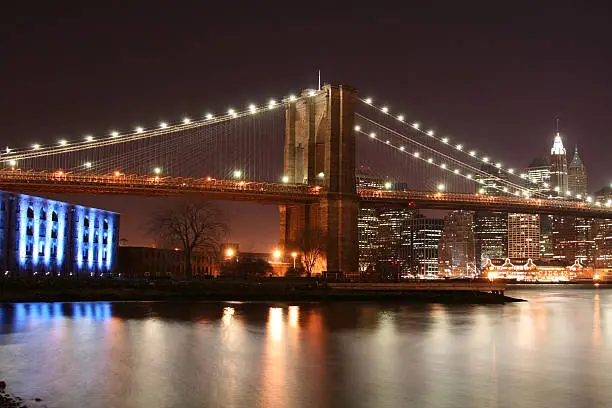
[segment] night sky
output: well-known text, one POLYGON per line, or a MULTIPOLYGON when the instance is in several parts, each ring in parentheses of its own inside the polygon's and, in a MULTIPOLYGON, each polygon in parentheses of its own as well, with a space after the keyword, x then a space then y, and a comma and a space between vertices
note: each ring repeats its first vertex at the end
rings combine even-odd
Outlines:
MULTIPOLYGON (((105 134, 112 128, 121 129, 210 111, 218 112, 253 101, 263 101, 316 85, 316 69, 321 69, 324 82, 346 83, 406 114, 515 167, 523 167, 550 148, 557 115, 568 151, 578 144, 589 172, 591 192, 612 181, 610 154, 612 150, 612 6, 601 3, 555 1, 535 7, 526 3, 415 2, 416 6, 391 7, 382 2, 362 2, 343 7, 330 3, 288 2, 262 7, 263 2, 137 2, 65 4, 50 2, 4 5, 0 15, 1 86, 0 109, 0 143, 15 147, 77 137, 86 133, 105 134)), ((243 249, 268 250, 278 238, 277 208, 234 203, 228 206, 232 229, 231 240, 240 242, 243 249)), ((156 199, 94 198, 73 197, 69 200, 122 212, 122 234, 131 245, 151 243, 139 226, 144 216, 142 209, 158 206, 156 199)))

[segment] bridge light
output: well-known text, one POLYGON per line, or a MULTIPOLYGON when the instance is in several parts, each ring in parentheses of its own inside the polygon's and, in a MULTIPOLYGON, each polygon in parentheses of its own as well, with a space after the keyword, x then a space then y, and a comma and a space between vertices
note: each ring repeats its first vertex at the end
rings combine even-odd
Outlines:
POLYGON ((355 126, 355 131, 359 132, 361 131, 361 127, 358 125, 355 126))
POLYGON ((384 183, 384 188, 388 190, 392 188, 392 183, 388 181, 384 183))
POLYGON ((549 186, 549 184, 545 182, 544 184, 543 182, 543 187, 548 188, 549 186))
POLYGON ((420 126, 419 123, 415 122, 412 124, 412 126, 413 128, 418 130, 420 126))
POLYGON ((290 102, 294 102, 296 100, 296 96, 292 94, 292 96, 291 94, 288 98, 290 102))
POLYGON ((160 122, 159 127, 160 125, 160 128, 164 129, 168 127, 168 124, 165 122, 160 122))
POLYGON ((269 102, 269 105, 268 105, 270 109, 273 109, 276 105, 276 101, 273 99, 272 98, 269 102))
POLYGON ((182 122, 186 125, 191 123, 191 120, 187 117, 185 117, 182 122))
POLYGON ((389 109, 387 106, 385 106, 381 108, 381 111, 384 113, 388 113, 389 109))
MULTIPOLYGON (((252 113, 256 113, 257 109, 255 105, 254 104, 250 104, 252 105, 249 105, 249 111, 252 113)), ((229 113, 233 115, 235 113, 233 112, 231 113, 229 113)))
POLYGON ((587 196, 586 198, 587 202, 590 202, 588 203, 592 202, 592 197, 591 196, 587 196))
POLYGON ((109 134, 112 135, 110 136, 114 138, 119 136, 119 132, 115 131, 113 131, 109 134))
POLYGON ((480 194, 485 194, 486 190, 484 188, 480 188, 479 191, 480 194))
POLYGON ((428 163, 433 163, 433 159, 432 158, 428 158, 427 162, 428 160, 428 163))
POLYGON ((376 138, 376 134, 373 132, 372 132, 369 134, 370 138, 376 138))
POLYGON ((40 149, 40 144, 33 144, 32 147, 33 150, 37 150, 40 149))
POLYGON ((288 183, 289 181, 289 177, 287 176, 283 176, 282 178, 282 182, 284 183, 288 183))
POLYGON ((439 184, 437 187, 438 191, 444 191, 445 189, 445 188, 444 184, 439 184))
POLYGON ((141 127, 138 127, 135 129, 136 133, 141 133, 145 130, 141 127))
POLYGON ((502 165, 501 163, 497 163, 496 162, 495 167, 499 169, 500 167, 501 169, 502 165))
POLYGON ((155 167, 153 170, 154 174, 158 175, 161 174, 161 170, 162 171, 160 167, 155 167))
POLYGON ((509 168, 511 169, 508 169, 508 173, 513 174, 515 170, 513 168, 509 168))
POLYGON ((472 177, 472 174, 467 174, 467 176, 466 176, 468 179, 472 179, 473 175, 472 177))
POLYGON ((418 158, 420 157, 420 153, 419 152, 415 152, 413 153, 414 157, 418 158))
POLYGON ((213 114, 209 113, 208 112, 205 116, 206 119, 209 120, 213 119, 214 115, 213 117, 213 114))
POLYGON ((92 167, 92 163, 90 162, 86 162, 84 165, 85 168, 90 168, 92 167))
POLYGON ((233 177, 237 179, 241 178, 242 174, 242 171, 240 170, 234 170, 233 173, 233 177))
POLYGON ((60 141, 58 142, 60 146, 65 146, 69 143, 64 139, 60 139, 62 140, 58 140, 60 141))
MULTIPOLYGON (((235 110, 231 108, 229 110, 228 108, 227 114, 231 116, 233 116, 235 114, 235 110)), ((250 105, 253 107, 254 107, 254 105, 250 105)))
POLYGON ((311 95, 311 97, 316 95, 316 94, 315 90, 310 90, 308 94, 310 97, 311 95))
POLYGON ((448 143, 449 142, 449 138, 446 137, 442 139, 443 144, 444 143, 448 143))
POLYGON ((460 151, 463 149, 463 145, 462 144, 458 144, 457 146, 456 144, 456 149, 460 151))
POLYGON ((473 150, 469 152, 470 156, 475 156, 476 155, 476 151, 473 150))
POLYGON ((90 142, 94 140, 94 137, 91 135, 87 135, 83 138, 88 142, 90 142))
POLYGON ((490 162, 489 161, 489 158, 485 156, 485 157, 482 158, 482 161, 486 163, 490 162))
POLYGON ((439 166, 443 169, 446 169, 446 165, 447 164, 443 163, 439 166))
POLYGON ((576 197, 578 199, 582 199, 582 194, 577 194, 576 197))
POLYGON ((400 149, 400 151, 405 151, 405 147, 403 146, 401 146, 400 149))
POLYGON ((400 114, 401 115, 398 115, 397 119, 402 122, 404 121, 404 116, 400 114))
POLYGON ((373 101, 372 98, 369 97, 365 99, 365 103, 370 104, 372 104, 373 101))
POLYGON ((430 136, 434 136, 434 131, 432 130, 430 130, 426 133, 430 136))
POLYGON ((504 187, 503 190, 503 192, 508 192, 508 188, 506 187, 504 187))
POLYGON ((459 169, 455 169, 454 172, 455 174, 459 174, 459 169))
POLYGON ((386 140, 386 144, 389 145, 390 143, 390 141, 388 140, 386 140))
POLYGON ((10 166, 14 167, 14 165, 15 167, 17 163, 16 160, 13 159, 9 161, 10 166))

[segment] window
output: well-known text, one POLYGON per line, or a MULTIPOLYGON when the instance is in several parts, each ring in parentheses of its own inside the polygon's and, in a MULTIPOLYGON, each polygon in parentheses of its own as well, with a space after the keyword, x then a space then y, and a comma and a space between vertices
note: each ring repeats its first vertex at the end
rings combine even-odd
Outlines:
POLYGON ((33 240, 30 238, 26 238, 26 255, 32 255, 33 247, 33 240))
POLYGON ((53 224, 52 226, 51 233, 51 238, 57 238, 58 236, 58 229, 57 224, 53 224))
POLYGON ((41 219, 39 223, 39 236, 41 237, 45 237, 46 235, 46 221, 43 220, 45 219, 41 219))
POLYGON ((33 221, 29 220, 28 220, 26 229, 26 233, 28 236, 32 236, 33 234, 33 221))
POLYGON ((44 254, 45 245, 44 241, 40 241, 39 243, 38 254, 41 256, 45 255, 44 254))
POLYGON ((33 219, 34 217, 34 211, 32 207, 28 207, 27 214, 27 218, 29 218, 33 219))
POLYGON ((88 251, 88 250, 87 246, 83 246, 82 251, 82 255, 83 259, 87 259, 88 251))
POLYGON ((89 241, 89 230, 86 230, 84 231, 83 242, 88 243, 89 241))
POLYGON ((51 249, 50 253, 52 257, 57 257, 57 244, 56 242, 52 242, 51 245, 51 249))
POLYGON ((44 208, 41 208, 40 216, 40 220, 46 220, 47 217, 46 212, 44 208))
POLYGON ((107 244, 108 242, 108 233, 109 232, 105 231, 103 233, 103 244, 107 244))
POLYGON ((107 219, 104 219, 103 225, 103 229, 106 230, 109 228, 109 224, 107 219))
POLYGON ((58 222, 58 216, 57 212, 53 211, 52 213, 52 217, 51 217, 53 222, 58 222))
POLYGON ((89 226, 89 217, 86 216, 84 219, 83 224, 84 222, 84 227, 88 228, 89 226))

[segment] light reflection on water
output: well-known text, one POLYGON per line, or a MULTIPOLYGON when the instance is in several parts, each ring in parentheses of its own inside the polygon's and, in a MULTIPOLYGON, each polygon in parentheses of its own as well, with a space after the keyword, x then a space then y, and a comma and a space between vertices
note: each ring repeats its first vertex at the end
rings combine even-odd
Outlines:
POLYGON ((28 397, 41 397, 49 407, 314 407, 458 407, 543 407, 610 406, 612 372, 612 291, 542 289, 510 294, 530 299, 528 303, 488 306, 417 305, 369 302, 278 304, 240 302, 228 303, 206 302, 33 303, 0 305, 0 378, 8 382, 10 391, 28 397))

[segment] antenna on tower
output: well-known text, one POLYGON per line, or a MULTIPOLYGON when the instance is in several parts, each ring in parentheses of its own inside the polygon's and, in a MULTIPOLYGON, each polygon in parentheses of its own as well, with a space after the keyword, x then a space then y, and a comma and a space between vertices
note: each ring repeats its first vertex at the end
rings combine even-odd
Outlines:
POLYGON ((560 120, 558 116, 556 119, 556 131, 558 135, 559 132, 559 122, 560 120))
POLYGON ((318 89, 320 92, 321 88, 321 72, 319 68, 318 73, 318 89))

